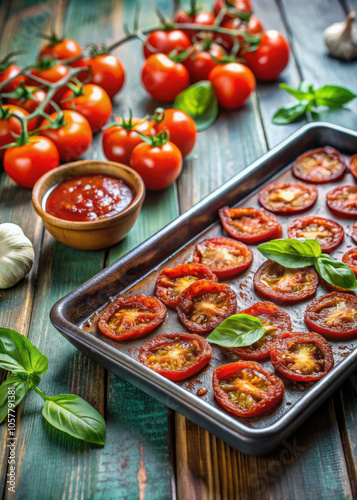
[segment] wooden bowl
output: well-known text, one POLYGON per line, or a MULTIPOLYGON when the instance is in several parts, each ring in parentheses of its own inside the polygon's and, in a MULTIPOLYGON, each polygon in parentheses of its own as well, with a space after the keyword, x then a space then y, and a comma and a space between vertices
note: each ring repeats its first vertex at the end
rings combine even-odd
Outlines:
POLYGON ((74 162, 50 171, 41 177, 33 187, 32 200, 36 212, 40 215, 46 228, 58 241, 70 247, 82 250, 97 250, 109 247, 121 241, 127 234, 134 224, 139 214, 145 195, 145 186, 141 177, 131 168, 122 164, 113 162, 90 160, 83 160, 74 162), (72 177, 93 173, 110 175, 120 179, 130 185, 133 191, 134 197, 130 205, 117 215, 99 220, 94 221, 82 222, 64 220, 51 215, 44 210, 43 201, 45 196, 51 188, 72 177))

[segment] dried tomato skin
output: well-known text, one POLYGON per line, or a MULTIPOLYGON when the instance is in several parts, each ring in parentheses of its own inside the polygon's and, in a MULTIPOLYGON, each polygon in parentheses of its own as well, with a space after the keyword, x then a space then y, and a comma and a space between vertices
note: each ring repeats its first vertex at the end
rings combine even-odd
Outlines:
POLYGON ((317 333, 312 332, 308 333, 302 332, 285 332, 280 334, 271 347, 271 361, 277 371, 287 378, 291 380, 308 382, 319 380, 322 378, 333 368, 334 364, 333 352, 331 346, 322 336, 317 333), (324 370, 311 375, 294 372, 294 371, 288 368, 284 362, 283 356, 290 348, 297 344, 301 344, 303 343, 314 343, 318 348, 324 357, 324 370))
POLYGON ((333 220, 320 217, 312 216, 304 216, 306 217, 301 217, 295 220, 289 225, 288 230, 288 238, 295 239, 299 237, 299 232, 304 230, 308 225, 312 224, 316 224, 324 226, 334 234, 331 241, 325 242, 325 238, 317 238, 317 240, 320 244, 323 253, 329 253, 336 249, 342 242, 344 238, 344 230, 342 226, 333 220))
POLYGON ((188 329, 194 333, 205 334, 210 332, 220 324, 223 320, 237 312, 237 300, 235 292, 227 285, 213 282, 205 280, 201 280, 193 283, 180 295, 176 309, 180 320, 188 329), (189 319, 188 315, 193 307, 194 299, 208 293, 213 294, 223 293, 226 300, 226 311, 216 319, 210 318, 210 320, 203 324, 201 324, 189 319))
POLYGON ((172 279, 187 276, 193 276, 198 277, 199 280, 219 281, 217 277, 210 267, 202 264, 190 263, 185 263, 187 264, 178 265, 172 268, 164 268, 159 274, 156 283, 156 288, 155 295, 167 306, 175 308, 177 306, 178 296, 175 298, 170 298, 167 292, 169 287, 165 286, 166 281, 165 278, 172 279))
POLYGON ((309 209, 317 202, 318 192, 315 186, 305 184, 297 182, 293 182, 291 183, 273 183, 269 184, 260 190, 258 196, 259 203, 267 210, 276 214, 281 215, 290 215, 293 213, 298 213, 303 212, 309 209), (292 186, 297 186, 301 188, 303 192, 308 192, 309 197, 303 205, 299 207, 294 207, 290 204, 289 206, 280 208, 281 209, 272 207, 269 203, 268 195, 274 190, 281 190, 288 189, 292 186))
MULTIPOLYGON (((156 327, 164 321, 167 313, 166 307, 157 298, 141 294, 130 296, 117 298, 113 303, 106 307, 99 317, 98 327, 103 334, 118 341, 122 341, 141 337, 156 327), (118 335, 114 333, 116 332, 109 326, 108 322, 113 315, 122 307, 131 306, 136 305, 141 308, 144 306, 148 313, 152 313, 155 314, 155 318, 148 323, 144 323, 137 326, 118 335)), ((143 313, 146 311, 143 308, 143 313)))
POLYGON ((281 238, 282 234, 282 229, 280 224, 274 215, 262 209, 248 208, 230 208, 227 206, 219 209, 219 216, 226 232, 233 238, 246 244, 251 244, 260 243, 268 240, 281 238), (240 216, 244 217, 250 215, 260 217, 266 222, 257 234, 248 234, 243 231, 239 231, 239 229, 232 224, 231 219, 240 216))
POLYGON ((351 235, 353 240, 357 243, 357 223, 353 225, 351 229, 351 235))
POLYGON ((334 340, 347 340, 357 336, 357 315, 352 324, 346 321, 338 326, 332 327, 325 323, 324 318, 319 312, 318 309, 322 309, 322 305, 335 302, 336 304, 340 301, 344 301, 346 303, 351 304, 351 307, 357 310, 357 297, 348 293, 332 292, 331 293, 324 295, 313 300, 307 307, 305 313, 305 322, 308 329, 315 331, 327 338, 334 340))
POLYGON ((343 264, 344 263, 351 268, 357 278, 357 247, 354 247, 343 255, 342 260, 343 264))
POLYGON ((356 180, 357 182, 357 154, 354 154, 350 159, 349 165, 349 169, 353 176, 356 180))
POLYGON ((332 214, 339 218, 346 219, 357 219, 357 186, 346 185, 342 185, 335 188, 328 192, 326 196, 326 202, 328 207, 332 214), (349 192, 352 193, 352 197, 355 201, 354 202, 355 206, 348 207, 348 202, 342 198, 347 197, 349 192))
POLYGON ((228 279, 246 270, 250 265, 253 259, 253 254, 250 248, 243 243, 237 241, 230 238, 220 237, 222 238, 217 238, 207 239, 200 242, 196 245, 193 255, 193 259, 192 259, 194 263, 202 263, 202 255, 199 247, 204 245, 208 246, 211 244, 221 246, 219 245, 225 246, 234 250, 239 250, 245 259, 239 264, 231 266, 227 266, 223 268, 219 269, 219 268, 210 266, 211 268, 218 278, 223 280, 228 279))
POLYGON ((139 354, 138 361, 163 376, 173 381, 178 381, 186 379, 195 374, 208 364, 212 355, 212 349, 208 341, 202 337, 198 335, 190 333, 171 333, 159 335, 142 346, 139 354), (196 341, 200 347, 201 351, 192 365, 186 368, 175 370, 155 369, 149 366, 147 358, 153 350, 163 347, 177 338, 186 341, 196 341))
MULTIPOLYGON (((277 328, 276 335, 284 331, 288 331, 292 329, 292 323, 289 314, 271 302, 259 302, 244 310, 240 311, 240 314, 248 314, 259 318, 259 316, 264 315, 270 316, 274 320, 273 323, 277 328)), ((254 344, 251 346, 235 348, 229 349, 232 351, 243 359, 252 360, 260 360, 269 358, 270 354, 270 349, 275 337, 265 340, 264 344, 257 348, 253 348, 254 344)))
POLYGON ((312 150, 307 152, 299 156, 295 161, 292 168, 294 176, 305 182, 310 182, 314 184, 324 184, 341 180, 344 176, 346 172, 347 166, 346 162, 343 156, 338 151, 328 146, 312 150), (327 179, 323 179, 318 177, 313 177, 310 172, 304 173, 299 170, 302 161, 311 156, 315 156, 317 155, 322 155, 327 156, 336 160, 340 165, 339 170, 335 173, 330 175, 327 179))
POLYGON ((262 367, 259 363, 252 361, 238 361, 236 362, 218 367, 213 373, 212 382, 216 400, 223 408, 237 416, 242 417, 254 417, 262 414, 268 411, 276 405, 283 397, 285 389, 284 384, 280 378, 262 367), (253 370, 265 376, 271 384, 266 392, 266 397, 249 408, 240 408, 232 402, 231 402, 226 393, 219 385, 219 381, 230 376, 232 376, 238 371, 245 368, 253 370))
POLYGON ((284 303, 297 302, 302 300, 315 294, 319 281, 318 275, 312 267, 308 267, 300 269, 291 269, 297 274, 301 272, 304 276, 306 272, 310 274, 312 278, 311 282, 302 290, 295 292, 291 291, 289 293, 285 291, 281 292, 275 291, 265 283, 262 278, 270 266, 278 266, 277 269, 284 268, 273 262, 268 260, 261 265, 256 272, 253 279, 255 288, 262 296, 268 297, 271 300, 275 300, 284 303))

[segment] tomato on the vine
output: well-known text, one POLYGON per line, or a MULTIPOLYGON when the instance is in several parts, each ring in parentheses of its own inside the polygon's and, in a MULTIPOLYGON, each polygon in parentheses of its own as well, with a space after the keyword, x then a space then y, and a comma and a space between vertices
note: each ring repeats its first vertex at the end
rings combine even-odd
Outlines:
MULTIPOLYGON (((21 122, 16 116, 23 118, 29 117, 29 113, 21 107, 9 104, 6 104, 0 107, 0 148, 16 141, 16 136, 20 136, 22 128, 21 122), (9 116, 12 114, 17 115, 15 116, 9 116)), ((29 132, 33 131, 37 125, 37 119, 34 119, 27 123, 27 128, 29 132)), ((6 149, 0 149, 0 160, 4 156, 6 149)))
POLYGON ((148 35, 143 46, 143 52, 146 59, 151 55, 155 53, 159 53, 168 54, 174 50, 178 52, 182 51, 189 48, 191 46, 191 42, 187 35, 183 31, 179 30, 156 30, 148 35))
MULTIPOLYGON (((239 30, 248 34, 256 36, 262 34, 264 29, 262 24, 258 18, 254 16, 250 16, 249 21, 245 22, 238 17, 231 18, 221 26, 226 29, 239 30)), ((234 36, 223 33, 217 33, 216 38, 222 39, 227 50, 231 50, 234 45, 234 36)), ((243 35, 237 35, 236 37, 239 44, 243 44, 244 40, 243 35)))
MULTIPOLYGON (((26 83, 31 86, 38 86, 40 83, 30 77, 32 75, 50 83, 55 83, 59 81, 63 78, 69 76, 69 71, 68 67, 63 64, 59 64, 55 59, 42 59, 35 67, 31 69, 30 74, 26 79, 26 83)), ((66 86, 58 89, 54 95, 53 100, 58 103, 66 91, 66 86)))
POLYGON ((208 78, 211 82, 214 88, 218 102, 223 108, 230 109, 236 109, 244 105, 255 88, 255 79, 251 70, 243 64, 231 62, 226 64, 216 66, 210 71, 208 78))
POLYGON ((108 122, 112 112, 112 104, 110 99, 105 90, 97 85, 91 84, 85 84, 81 87, 71 84, 70 87, 65 93, 60 103, 62 109, 74 110, 86 117, 94 133, 98 131, 108 122))
POLYGON ((59 166, 59 153, 54 143, 49 138, 34 135, 29 137, 25 144, 11 147, 6 150, 3 162, 5 171, 13 181, 21 186, 32 189, 38 179, 47 172, 59 166))
MULTIPOLYGON (((215 17, 212 13, 204 11, 196 12, 186 12, 181 10, 177 12, 174 16, 174 22, 181 24, 195 24, 205 26, 213 26, 215 22, 215 17)), ((200 31, 191 30, 181 30, 191 39, 200 31)))
POLYGON ((221 60, 227 54, 221 45, 212 41, 206 41, 206 40, 201 43, 195 44, 194 49, 192 52, 183 62, 189 72, 191 84, 203 80, 207 80, 210 72, 213 68, 217 66, 219 60, 221 60))
POLYGON ((131 154, 134 148, 144 140, 141 137, 137 132, 139 132, 147 136, 155 134, 155 129, 150 121, 138 118, 134 118, 130 116, 127 120, 123 118, 116 123, 111 124, 103 131, 102 140, 103 152, 107 159, 113 161, 121 163, 130 166, 130 162, 131 154))
POLYGON ((40 51, 38 56, 38 60, 53 58, 57 60, 62 60, 71 59, 78 56, 82 54, 83 50, 79 43, 72 39, 66 38, 58 38, 55 36, 51 36, 49 39, 50 43, 42 47, 40 51))
MULTIPOLYGON (((29 86, 25 86, 22 82, 19 87, 15 91, 10 93, 6 95, 7 103, 10 104, 21 107, 21 108, 26 110, 30 114, 34 112, 41 103, 45 100, 47 95, 46 91, 39 87, 29 86)), ((47 114, 51 109, 51 104, 48 104, 44 110, 47 114)), ((35 120, 37 127, 42 119, 42 117, 38 117, 35 120)))
POLYGON ((155 99, 165 102, 172 102, 178 94, 188 86, 189 82, 189 74, 187 69, 182 63, 176 62, 168 57, 166 54, 160 53, 156 54, 152 54, 144 63, 141 74, 142 83, 149 94, 155 99))
POLYGON ((272 81, 276 80, 288 64, 290 48, 288 42, 282 34, 275 30, 266 30, 263 34, 257 49, 251 52, 248 51, 243 54, 247 65, 252 71, 257 79, 264 81, 272 81))
POLYGON ((156 129, 159 133, 165 130, 169 132, 171 142, 179 148, 183 157, 186 157, 191 151, 195 145, 197 133, 197 128, 193 119, 188 115, 182 111, 175 109, 167 109, 164 113, 164 118, 157 124, 156 129))
POLYGON ((227 7, 234 12, 227 12, 224 16, 221 24, 223 24, 229 20, 234 14, 239 13, 244 13, 248 14, 252 12, 253 8, 252 5, 251 0, 215 0, 213 7, 213 12, 216 17, 218 16, 220 12, 223 7, 227 7))
POLYGON ((8 54, 7 56, 0 60, 0 85, 9 79, 14 78, 14 80, 6 85, 1 89, 1 93, 5 93, 14 91, 20 84, 20 83, 25 81, 25 76, 23 75, 19 75, 20 72, 21 71, 19 67, 11 62, 14 54, 8 54), (16 77, 18 75, 20 76, 16 77))
POLYGON ((123 87, 125 80, 125 71, 123 66, 119 59, 113 55, 105 53, 99 53, 101 54, 95 55, 85 62, 90 68, 90 80, 89 82, 97 85, 104 89, 112 99, 123 87))
POLYGON ((169 136, 167 132, 161 132, 156 136, 152 136, 148 142, 143 142, 137 145, 132 151, 130 165, 143 178, 146 188, 152 190, 160 190, 169 186, 177 179, 181 172, 182 166, 182 156, 178 147, 169 140, 169 136))

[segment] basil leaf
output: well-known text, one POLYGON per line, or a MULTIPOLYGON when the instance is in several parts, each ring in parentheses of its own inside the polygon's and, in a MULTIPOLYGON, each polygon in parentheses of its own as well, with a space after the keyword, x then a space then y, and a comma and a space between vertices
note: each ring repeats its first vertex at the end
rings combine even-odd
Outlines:
POLYGON ((330 108, 339 108, 352 100, 357 97, 354 93, 347 89, 343 87, 332 85, 326 85, 316 90, 315 95, 315 101, 316 105, 329 107, 330 108))
POLYGON ((40 352, 27 338, 15 331, 4 328, 0 328, 0 355, 5 355, 11 358, 17 367, 15 373, 20 373, 22 367, 22 373, 31 374, 29 373, 42 374, 46 372, 48 368, 48 358, 40 352))
POLYGON ((42 410, 43 417, 54 427, 78 439, 97 444, 104 445, 105 443, 106 424, 102 416, 87 402, 78 396, 64 394, 51 397, 47 397, 42 410))
POLYGON ((307 110, 309 103, 307 100, 302 102, 294 103, 290 103, 284 106, 277 110, 272 119, 272 122, 279 125, 283 125, 295 122, 301 120, 304 116, 307 110))
POLYGON ((357 288, 357 281, 355 276, 352 270, 348 266, 343 263, 336 260, 326 254, 323 254, 315 260, 315 265, 317 272, 321 275, 323 279, 329 283, 349 290, 357 288))
POLYGON ((187 88, 176 97, 174 103, 174 108, 181 110, 191 116, 195 122, 198 132, 202 131, 210 127, 216 119, 218 112, 218 102, 211 82, 207 81, 201 81, 187 88))
POLYGON ((297 99, 301 101, 307 100, 309 101, 313 99, 314 98, 314 94, 313 92, 301 90, 300 88, 296 89, 293 88, 283 83, 282 82, 279 86, 284 90, 297 99))
POLYGON ((265 333, 265 329, 259 319, 253 316, 245 314, 235 314, 226 319, 217 327, 213 330, 207 338, 209 342, 228 348, 248 346, 251 345, 262 337, 265 333))
POLYGON ((23 379, 16 375, 12 375, 1 384, 0 389, 0 423, 3 422, 7 415, 9 410, 8 403, 9 389, 14 389, 15 402, 10 400, 10 404, 12 403, 14 408, 21 402, 26 395, 30 389, 29 381, 23 379))
POLYGON ((314 264, 315 258, 321 255, 321 246, 316 240, 310 239, 282 239, 280 240, 273 240, 269 242, 261 244, 257 248, 265 257, 287 268, 297 268, 309 266, 314 264))
POLYGON ((301 81, 298 86, 298 90, 305 93, 310 94, 314 94, 315 92, 313 84, 307 81, 301 81))

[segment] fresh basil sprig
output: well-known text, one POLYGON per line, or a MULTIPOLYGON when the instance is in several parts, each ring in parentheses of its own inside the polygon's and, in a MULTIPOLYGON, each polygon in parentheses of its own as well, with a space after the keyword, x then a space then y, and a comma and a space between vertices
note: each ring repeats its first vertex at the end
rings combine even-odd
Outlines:
POLYGON ((357 289, 357 280, 351 268, 327 254, 323 254, 319 242, 312 239, 301 238, 297 239, 286 239, 274 240, 262 244, 257 247, 260 252, 267 258, 287 268, 299 268, 314 265, 316 270, 324 280, 333 285, 341 287, 345 289, 357 289))
POLYGON ((210 342, 227 348, 248 346, 251 345, 262 337, 266 330, 259 319, 253 316, 246 314, 236 314, 227 318, 211 332, 207 339, 210 342))
POLYGON ((207 81, 201 81, 192 85, 180 93, 175 99, 173 107, 180 110, 191 116, 195 122, 198 132, 202 131, 210 127, 216 119, 218 112, 218 102, 211 82, 207 81))
POLYGON ((285 105, 277 110, 273 117, 273 123, 283 125, 298 121, 306 117, 307 112, 316 113, 320 107, 326 107, 332 109, 336 109, 341 108, 356 97, 356 94, 343 87, 334 85, 327 85, 315 90, 313 84, 304 81, 299 84, 297 90, 283 83, 280 84, 280 87, 301 102, 296 103, 292 102, 285 105))
POLYGON ((42 413, 45 419, 54 427, 78 439, 97 444, 104 445, 106 426, 104 419, 90 404, 76 395, 66 394, 51 397, 46 395, 37 387, 41 380, 40 376, 48 370, 48 359, 27 338, 15 331, 0 327, 0 368, 13 372, 11 376, 0 385, 0 423, 7 417, 9 409, 15 408, 24 398, 29 391, 34 389, 45 401, 42 413), (13 389, 15 400, 10 402, 8 398, 8 389, 13 389))

